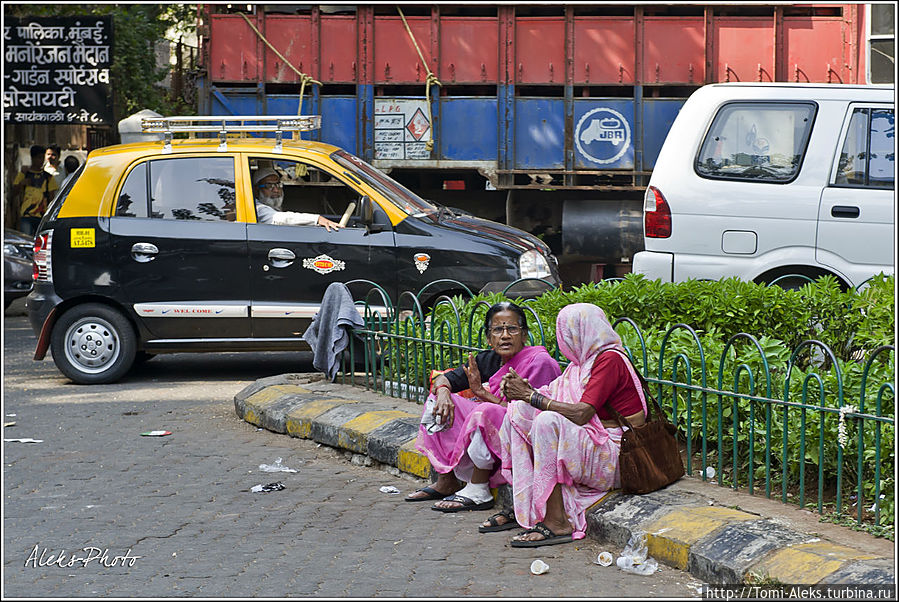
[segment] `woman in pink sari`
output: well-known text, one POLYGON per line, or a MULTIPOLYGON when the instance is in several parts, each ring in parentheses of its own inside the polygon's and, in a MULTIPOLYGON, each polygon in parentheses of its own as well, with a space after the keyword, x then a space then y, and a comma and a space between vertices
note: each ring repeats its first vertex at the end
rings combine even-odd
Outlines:
POLYGON ((622 431, 609 408, 616 410, 637 427, 645 421, 646 402, 639 378, 625 353, 619 337, 600 308, 591 304, 580 303, 567 306, 557 316, 556 335, 560 350, 571 362, 561 376, 543 388, 532 387, 513 371, 504 379, 503 390, 511 401, 500 435, 502 450, 502 473, 512 484, 515 519, 528 530, 512 538, 511 547, 533 547, 565 543, 585 537, 587 508, 601 499, 609 490, 620 486, 618 459, 622 431))
POLYGON ((527 339, 527 321, 523 310, 511 302, 494 304, 487 312, 484 325, 488 342, 492 349, 469 357, 468 365, 438 376, 434 381, 434 392, 429 396, 415 448, 426 454, 438 475, 436 482, 407 496, 406 501, 440 500, 432 508, 445 513, 466 510, 486 510, 493 506, 494 501, 489 488, 506 483, 499 469, 500 442, 498 433, 506 412, 507 402, 501 392, 501 380, 512 369, 537 386, 549 383, 561 373, 558 364, 542 346, 524 346, 527 339), (457 394, 468 389, 477 397, 470 399, 457 394), (460 490, 460 481, 468 484, 460 490))

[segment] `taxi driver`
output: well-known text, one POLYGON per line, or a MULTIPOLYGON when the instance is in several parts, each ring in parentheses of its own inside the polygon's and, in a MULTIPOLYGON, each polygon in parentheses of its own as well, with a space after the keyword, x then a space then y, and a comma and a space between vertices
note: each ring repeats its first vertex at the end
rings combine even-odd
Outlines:
POLYGON ((318 214, 286 211, 281 211, 283 199, 283 187, 279 174, 271 168, 264 167, 257 170, 253 177, 254 196, 258 222, 276 225, 318 225, 323 226, 329 231, 339 229, 340 225, 318 214))

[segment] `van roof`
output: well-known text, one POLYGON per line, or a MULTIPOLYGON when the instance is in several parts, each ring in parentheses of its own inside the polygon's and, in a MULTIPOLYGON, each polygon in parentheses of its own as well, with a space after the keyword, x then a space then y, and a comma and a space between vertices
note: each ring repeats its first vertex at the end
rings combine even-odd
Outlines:
POLYGON ((808 83, 773 82, 769 83, 749 82, 729 82, 706 85, 695 91, 691 97, 722 100, 763 100, 780 101, 797 100, 820 101, 879 102, 894 102, 895 90, 891 85, 818 84, 808 83))
POLYGON ((725 87, 778 88, 816 89, 835 89, 846 90, 851 89, 862 90, 894 90, 894 85, 890 84, 837 84, 794 82, 725 82, 719 83, 708 84, 708 86, 727 88, 725 87))

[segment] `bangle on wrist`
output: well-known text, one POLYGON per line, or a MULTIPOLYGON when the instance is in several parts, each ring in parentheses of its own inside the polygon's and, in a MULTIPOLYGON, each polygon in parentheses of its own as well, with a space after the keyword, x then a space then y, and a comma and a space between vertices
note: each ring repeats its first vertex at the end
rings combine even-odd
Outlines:
POLYGON ((552 400, 547 399, 547 401, 546 405, 544 409, 549 412, 552 401, 552 400))
POLYGON ((447 384, 440 384, 436 386, 435 385, 434 391, 435 395, 438 392, 440 388, 444 388, 448 389, 451 394, 452 390, 451 392, 451 386, 447 384))

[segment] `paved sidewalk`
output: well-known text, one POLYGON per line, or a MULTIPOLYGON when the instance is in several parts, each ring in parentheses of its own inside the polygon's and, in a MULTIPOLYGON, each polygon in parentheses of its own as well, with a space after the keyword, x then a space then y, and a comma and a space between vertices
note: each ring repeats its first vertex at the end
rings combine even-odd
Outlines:
MULTIPOLYGON (((852 584, 875 585, 896 584, 893 542, 820 521, 816 514, 758 496, 735 492, 688 476, 662 490, 647 495, 627 495, 615 490, 588 511, 588 536, 600 542, 611 543, 624 547, 634 534, 646 534, 649 556, 711 584, 766 583, 803 584, 852 584)), ((429 461, 414 448, 422 406, 406 400, 377 394, 358 387, 326 382, 318 374, 287 374, 258 380, 234 396, 235 409, 240 418, 271 431, 308 439, 356 454, 353 460, 365 464, 380 463, 427 480, 432 475, 429 461)))

